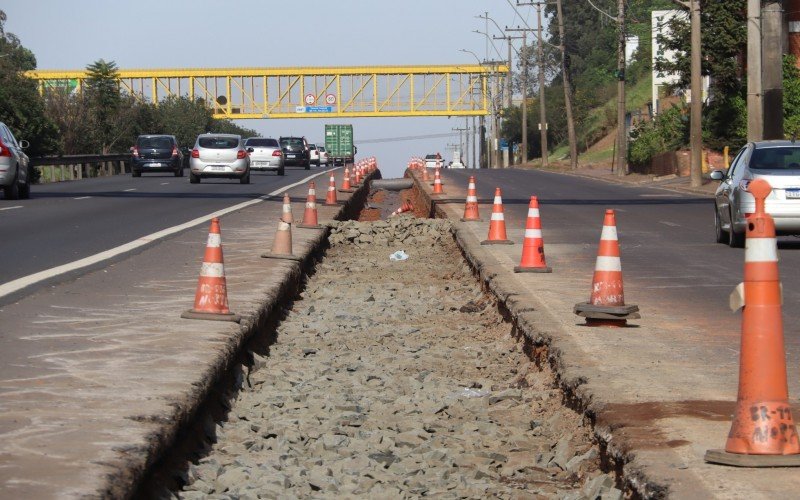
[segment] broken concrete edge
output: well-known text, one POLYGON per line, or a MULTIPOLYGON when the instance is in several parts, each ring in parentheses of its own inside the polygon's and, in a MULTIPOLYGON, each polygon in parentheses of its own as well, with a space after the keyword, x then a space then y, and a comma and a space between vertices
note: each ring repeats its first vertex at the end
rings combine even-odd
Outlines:
POLYGON ((531 341, 536 349, 532 353, 537 363, 547 363, 553 371, 566 404, 583 415, 590 425, 601 449, 601 461, 609 465, 608 472, 616 474, 619 483, 626 489, 643 498, 663 498, 669 495, 669 486, 650 479, 642 466, 634 463, 635 453, 628 444, 625 437, 612 431, 624 427, 625 422, 612 420, 602 413, 606 403, 598 400, 593 391, 586 386, 587 379, 579 373, 580 367, 570 365, 565 359, 563 352, 581 352, 572 341, 570 335, 543 302, 534 294, 513 287, 497 279, 500 270, 506 271, 467 229, 467 223, 460 222, 432 199, 418 176, 407 170, 406 175, 415 179, 416 186, 434 217, 450 219, 453 223, 453 235, 465 258, 488 292, 496 297, 504 315, 512 324, 513 328, 531 341))
MULTIPOLYGON (((105 462, 111 471, 102 478, 95 491, 87 494, 90 498, 129 498, 137 496, 136 494, 155 473, 154 469, 178 443, 183 431, 192 427, 202 414, 202 409, 210 399, 218 395, 216 389, 247 355, 246 348, 250 340, 258 334, 260 326, 268 323, 270 318, 281 313, 284 304, 293 299, 299 291, 302 278, 316 263, 316 256, 323 247, 329 233, 327 229, 315 235, 303 252, 301 264, 288 267, 285 278, 265 291, 265 299, 255 311, 240 311, 242 318, 238 328, 232 331, 226 342, 220 345, 217 361, 206 367, 201 378, 193 382, 188 388, 166 404, 173 410, 168 414, 146 416, 157 425, 155 429, 145 438, 145 442, 116 450, 117 456, 105 462)), ((368 186, 355 191, 342 205, 334 220, 346 220, 357 215, 367 196, 368 186)), ((380 170, 369 175, 367 179, 380 178, 380 170)), ((226 245, 232 244, 231 237, 226 237, 226 245)), ((220 322, 221 327, 231 323, 220 322)))

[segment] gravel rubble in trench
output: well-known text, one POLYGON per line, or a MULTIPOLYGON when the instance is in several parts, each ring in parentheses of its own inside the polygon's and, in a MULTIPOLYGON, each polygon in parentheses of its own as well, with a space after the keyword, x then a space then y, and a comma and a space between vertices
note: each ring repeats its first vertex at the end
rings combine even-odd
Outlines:
POLYGON ((425 496, 440 498, 623 498, 611 476, 599 471, 598 450, 580 416, 563 405, 548 367, 537 367, 526 354, 525 339, 513 335, 512 326, 503 320, 492 297, 483 292, 452 238, 450 222, 399 216, 387 221, 333 223, 329 249, 277 331, 277 339, 266 358, 259 357, 233 400, 226 420, 216 425, 216 441, 186 473, 186 485, 177 495, 182 498, 411 498, 425 496), (409 259, 392 262, 390 254, 404 249, 409 259))

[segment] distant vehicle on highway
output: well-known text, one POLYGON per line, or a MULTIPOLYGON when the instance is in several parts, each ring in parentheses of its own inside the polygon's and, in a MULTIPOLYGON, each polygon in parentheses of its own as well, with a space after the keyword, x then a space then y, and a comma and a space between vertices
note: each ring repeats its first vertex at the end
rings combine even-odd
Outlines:
POLYGON ((131 149, 131 172, 133 177, 140 177, 143 172, 172 172, 177 177, 184 176, 184 151, 180 147, 175 137, 171 135, 140 135, 131 149))
POLYGON ((274 171, 280 176, 285 175, 285 170, 283 152, 277 139, 269 138, 252 137, 245 140, 244 146, 249 150, 252 148, 250 155, 250 168, 254 171, 274 171))
POLYGON ((202 178, 234 178, 239 179, 241 184, 250 184, 250 157, 248 153, 254 152, 253 148, 245 148, 244 143, 240 135, 228 134, 209 134, 199 135, 191 153, 189 179, 191 183, 199 183, 202 178))
POLYGON ((22 151, 30 145, 26 140, 17 141, 11 131, 4 123, 0 122, 0 185, 3 189, 5 199, 14 200, 21 198, 25 199, 30 197, 30 182, 29 157, 22 151))
POLYGON ((310 169, 311 162, 308 144, 305 137, 288 136, 279 138, 279 142, 282 148, 284 155, 284 161, 285 165, 301 166, 308 170, 310 169))
POLYGON ((766 180, 773 189, 766 201, 766 211, 774 218, 776 231, 779 235, 800 234, 800 143, 784 140, 750 142, 741 149, 734 159, 727 171, 716 170, 711 173, 711 179, 721 181, 715 193, 715 234, 717 243, 726 243, 733 247, 743 247, 745 242, 745 229, 748 215, 755 211, 755 200, 748 190, 749 182, 759 178, 766 180))
POLYGON ((428 168, 435 168, 438 162, 442 161, 441 155, 437 154, 429 154, 425 156, 425 167, 428 168))
POLYGON ((321 145, 316 147, 319 152, 320 156, 320 165, 325 165, 327 166, 329 162, 329 155, 325 147, 321 145))
POLYGON ((309 152, 310 162, 318 167, 321 165, 320 153, 316 145, 317 144, 310 143, 308 144, 309 152))

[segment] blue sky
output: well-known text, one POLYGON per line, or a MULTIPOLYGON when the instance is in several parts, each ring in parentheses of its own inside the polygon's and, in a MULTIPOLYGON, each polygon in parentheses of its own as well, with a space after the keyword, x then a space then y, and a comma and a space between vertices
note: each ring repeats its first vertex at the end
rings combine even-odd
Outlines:
MULTIPOLYGON (((36 54, 39 69, 80 69, 98 59, 113 60, 122 68, 245 67, 437 64, 474 64, 475 58, 459 49, 469 49, 484 58, 487 39, 473 30, 485 31, 485 22, 475 17, 486 12, 502 27, 522 24, 506 0, 408 0, 401 2, 353 0, 299 0, 295 1, 245 0, 140 0, 135 2, 112 0, 6 0, 0 7, 7 15, 6 30, 18 36, 24 45, 36 54)), ((381 118, 338 120, 354 124, 354 140, 444 134, 464 125, 464 118, 435 118, 381 118)), ((359 147, 359 155, 376 155, 385 175, 400 176, 409 157, 439 151, 445 154, 447 142, 458 143, 458 136, 367 144, 359 147)), ((301 119, 297 120, 245 120, 240 123, 269 137, 300 133, 317 142, 323 136, 323 125, 337 120, 301 119)), ((530 6, 517 8, 533 27, 536 15, 530 6)), ((502 55, 506 53, 504 40, 494 41, 502 55)), ((489 22, 489 35, 502 34, 489 22)), ((497 57, 490 45, 489 58, 497 57)))

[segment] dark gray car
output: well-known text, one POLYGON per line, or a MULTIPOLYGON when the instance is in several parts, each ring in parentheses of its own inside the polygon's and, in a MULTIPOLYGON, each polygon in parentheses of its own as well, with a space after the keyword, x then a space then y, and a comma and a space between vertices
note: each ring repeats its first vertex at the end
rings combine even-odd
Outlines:
POLYGON ((131 169, 133 177, 140 177, 143 172, 171 172, 177 177, 184 176, 184 153, 179 146, 175 137, 171 135, 142 135, 137 138, 135 146, 132 148, 131 169))

